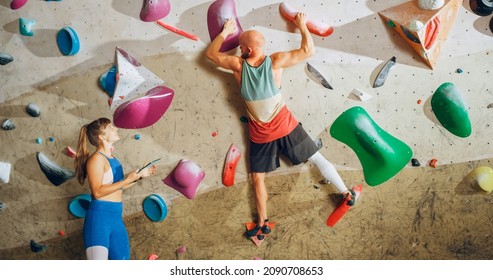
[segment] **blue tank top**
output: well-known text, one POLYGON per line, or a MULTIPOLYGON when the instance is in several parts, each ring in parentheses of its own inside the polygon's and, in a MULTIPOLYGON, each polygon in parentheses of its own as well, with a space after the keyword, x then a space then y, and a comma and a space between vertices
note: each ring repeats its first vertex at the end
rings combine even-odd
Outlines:
POLYGON ((105 157, 108 161, 112 170, 113 176, 113 183, 115 183, 123 180, 124 178, 123 168, 120 162, 116 157, 112 158, 107 157, 107 156, 102 153, 98 151, 98 153, 99 153, 105 157))

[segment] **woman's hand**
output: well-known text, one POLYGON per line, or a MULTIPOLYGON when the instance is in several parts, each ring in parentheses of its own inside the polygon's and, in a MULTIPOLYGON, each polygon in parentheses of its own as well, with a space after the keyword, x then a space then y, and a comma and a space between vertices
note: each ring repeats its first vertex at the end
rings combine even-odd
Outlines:
POLYGON ((138 180, 142 177, 142 171, 141 173, 137 173, 138 169, 128 174, 127 178, 126 179, 130 182, 128 183, 132 183, 138 180))
POLYGON ((157 166, 155 165, 150 166, 152 167, 146 168, 139 173, 137 173, 141 176, 139 177, 147 177, 156 173, 157 171, 157 166))

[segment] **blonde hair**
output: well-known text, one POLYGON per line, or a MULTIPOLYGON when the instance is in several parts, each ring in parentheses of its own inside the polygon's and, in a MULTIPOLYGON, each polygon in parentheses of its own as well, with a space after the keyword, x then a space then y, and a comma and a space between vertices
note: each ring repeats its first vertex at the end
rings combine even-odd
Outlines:
POLYGON ((81 127, 79 135, 77 150, 74 163, 77 179, 80 184, 83 185, 87 175, 86 166, 85 166, 90 154, 87 145, 87 139, 94 146, 98 146, 100 142, 99 136, 103 133, 104 129, 112 122, 107 118, 100 118, 92 122, 81 127))

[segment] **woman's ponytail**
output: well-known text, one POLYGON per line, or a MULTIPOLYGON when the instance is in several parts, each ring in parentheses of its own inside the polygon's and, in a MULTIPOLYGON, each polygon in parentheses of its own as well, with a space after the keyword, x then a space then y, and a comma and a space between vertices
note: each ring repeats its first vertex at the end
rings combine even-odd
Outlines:
POLYGON ((85 179, 87 175, 86 168, 86 163, 89 157, 89 152, 87 146, 87 127, 85 124, 80 130, 78 143, 76 156, 75 157, 75 170, 78 182, 82 185, 84 184, 85 179))

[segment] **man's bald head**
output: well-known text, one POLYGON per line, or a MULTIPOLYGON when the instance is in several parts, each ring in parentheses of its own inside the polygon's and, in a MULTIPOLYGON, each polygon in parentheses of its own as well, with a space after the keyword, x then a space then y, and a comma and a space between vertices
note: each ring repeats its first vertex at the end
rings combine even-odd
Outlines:
POLYGON ((243 32, 240 37, 240 44, 245 46, 245 47, 249 48, 253 51, 257 49, 262 49, 265 44, 265 40, 263 35, 259 32, 255 30, 249 30, 244 32, 243 32))

